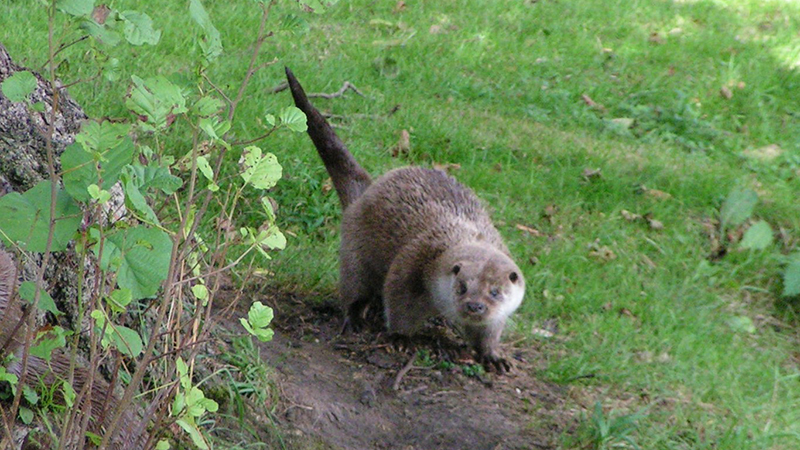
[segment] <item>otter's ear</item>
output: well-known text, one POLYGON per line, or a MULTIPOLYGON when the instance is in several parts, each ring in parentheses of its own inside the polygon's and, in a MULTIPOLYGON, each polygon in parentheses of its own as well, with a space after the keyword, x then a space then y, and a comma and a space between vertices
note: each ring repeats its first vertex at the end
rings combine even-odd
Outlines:
POLYGON ((519 278, 518 274, 515 272, 511 272, 509 275, 509 279, 512 283, 516 283, 519 278))
POLYGON ((459 264, 455 264, 451 270, 451 272, 455 275, 457 275, 460 271, 461 268, 459 264))

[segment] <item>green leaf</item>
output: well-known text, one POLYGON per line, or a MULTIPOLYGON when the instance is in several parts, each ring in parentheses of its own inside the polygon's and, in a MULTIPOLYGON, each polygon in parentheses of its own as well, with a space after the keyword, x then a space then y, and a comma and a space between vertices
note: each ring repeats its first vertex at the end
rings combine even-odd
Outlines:
POLYGON ((139 356, 142 352, 144 347, 143 342, 140 336, 136 331, 124 326, 118 325, 113 325, 114 334, 111 337, 114 345, 121 353, 134 358, 139 356))
MULTIPOLYGON (((45 252, 49 230, 50 217, 51 181, 42 181, 23 194, 12 192, 0 197, 0 228, 12 241, 21 243, 25 250, 36 252, 45 252)), ((56 214, 55 227, 51 250, 56 252, 65 250, 77 229, 81 219, 81 210, 65 191, 58 189, 56 193, 56 201, 55 210, 56 214)), ((0 240, 6 242, 4 236, 0 233, 0 240)))
POLYGON ((134 84, 126 101, 126 107, 146 120, 147 125, 154 128, 165 128, 171 121, 173 115, 185 113, 187 109, 185 105, 185 98, 180 88, 162 76, 151 77, 144 80, 134 75, 132 79, 134 84))
POLYGON ((749 317, 745 316, 735 316, 728 319, 727 323, 734 331, 741 332, 745 332, 749 334, 755 334, 756 328, 753 322, 749 317))
POLYGON ((108 298, 108 302, 112 309, 118 312, 123 312, 133 299, 131 290, 126 288, 116 289, 112 292, 108 298))
POLYGON ((154 30, 152 20, 147 14, 129 10, 119 14, 120 19, 124 22, 123 34, 129 43, 137 46, 145 44, 155 45, 159 42, 161 34, 161 30, 154 30))
POLYGON ((56 326, 50 330, 41 332, 38 333, 34 344, 30 349, 30 354, 37 357, 50 361, 54 351, 59 348, 62 348, 66 346, 66 333, 63 328, 56 326))
POLYGON ((170 448, 170 444, 168 440, 166 439, 162 439, 160 440, 159 440, 155 447, 155 450, 169 450, 170 448))
MULTIPOLYGON (((40 295, 38 306, 39 309, 49 312, 57 316, 64 314, 58 310, 54 301, 50 295, 46 291, 42 289, 40 295)), ((32 304, 34 300, 36 287, 34 282, 29 281, 25 281, 18 287, 18 292, 21 298, 32 304)))
POLYGON ((125 183, 125 191, 127 203, 135 210, 144 216, 144 218, 148 223, 159 225, 160 223, 155 213, 137 187, 133 180, 128 179, 125 183))
MULTIPOLYGON (((106 25, 99 24, 93 20, 85 20, 81 22, 80 27, 85 33, 102 43, 111 47, 118 45, 122 38, 117 31, 110 28, 106 25)), ((110 58, 110 60, 116 60, 118 65, 118 60, 115 58, 110 58)))
POLYGON ((193 286, 192 287, 191 289, 193 294, 197 299, 203 300, 207 300, 209 294, 208 290, 205 286, 201 284, 198 284, 193 286))
POLYGON ((800 253, 795 253, 789 257, 789 261, 784 271, 783 278, 784 276, 784 285, 783 296, 788 297, 794 297, 800 295, 800 253))
POLYGON ((191 438, 193 442, 196 446, 202 450, 206 450, 209 448, 201 432, 194 423, 193 420, 189 420, 189 418, 179 418, 176 422, 191 438))
POLYGON ((33 74, 29 71, 19 71, 6 78, 0 85, 3 95, 8 98, 11 102, 22 102, 26 100, 30 94, 32 94, 37 85, 37 80, 33 74))
POLYGON ((273 309, 264 305, 259 301, 257 301, 252 304, 248 313, 248 319, 240 318, 240 322, 242 325, 249 333, 254 335, 263 342, 267 342, 271 340, 274 333, 272 329, 267 328, 273 318, 273 309))
POLYGON ((758 200, 757 193, 750 189, 736 188, 730 192, 727 198, 723 204, 720 212, 722 227, 726 229, 731 226, 737 226, 741 224, 751 216, 758 200))
POLYGON ((209 96, 205 96, 201 98, 192 106, 191 111, 198 116, 205 117, 212 116, 220 112, 224 106, 221 100, 215 97, 209 96))
POLYGON ((73 16, 88 16, 93 12, 94 6, 94 0, 58 0, 56 3, 56 8, 63 12, 73 16))
POLYGON ((66 379, 62 383, 63 396, 65 404, 68 408, 72 408, 76 399, 77 395, 72 386, 66 379))
POLYGON ((282 124, 287 126, 291 130, 297 132, 305 132, 307 129, 307 123, 305 114, 301 110, 294 106, 290 106, 282 109, 279 115, 282 124))
POLYGON ((246 184, 249 183, 254 187, 258 189, 268 189, 273 187, 282 176, 282 168, 277 159, 272 153, 266 153, 262 158, 262 152, 260 148, 255 146, 250 146, 245 148, 240 159, 240 163, 245 170, 240 174, 246 184))
POLYGON ((171 174, 169 168, 157 166, 155 162, 148 166, 142 166, 139 162, 126 167, 126 172, 134 179, 136 184, 140 191, 151 189, 159 189, 165 194, 170 195, 179 189, 183 185, 183 180, 171 174))
POLYGON ((149 298, 154 296, 163 282, 166 278, 169 266, 172 247, 172 241, 166 233, 158 229, 141 226, 114 233, 107 238, 107 242, 114 245, 105 250, 111 253, 100 263, 108 265, 112 260, 116 259, 120 262, 117 271, 117 282, 120 288, 130 289, 133 299, 149 298))
POLYGON ((39 400, 39 396, 33 388, 26 384, 22 389, 23 395, 27 402, 32 405, 36 405, 39 400))
POLYGON ((0 366, 0 382, 4 381, 9 383, 15 387, 18 382, 18 378, 15 374, 7 372, 7 370, 4 366, 0 366))
POLYGON ((269 249, 273 250, 276 249, 285 249, 287 241, 282 232, 274 224, 267 229, 261 232, 257 239, 260 245, 265 246, 269 249))
POLYGON ((203 35, 199 42, 204 54, 204 59, 209 62, 214 60, 222 53, 223 49, 219 32, 213 24, 208 14, 202 4, 199 0, 190 0, 189 10, 191 18, 200 26, 203 31, 203 35))
POLYGON ((100 125, 92 122, 86 122, 80 134, 76 136, 76 142, 67 147, 61 157, 62 165, 64 172, 63 178, 66 191, 77 201, 88 202, 92 197, 87 190, 91 184, 96 184, 104 190, 109 190, 119 179, 120 174, 125 166, 131 163, 135 152, 133 142, 127 134, 131 128, 126 125, 121 127, 115 126, 100 125), (99 184, 102 176, 103 183, 99 184))
POLYGON ((771 227, 767 222, 762 220, 755 223, 746 231, 740 244, 742 248, 754 250, 763 250, 770 246, 773 240, 773 233, 771 227))
POLYGON ((265 120, 269 127, 274 127, 276 123, 276 119, 274 115, 272 114, 266 114, 265 116, 265 120))
POLYGON ((20 406, 18 415, 20 419, 24 424, 28 425, 32 423, 34 416, 34 412, 30 409, 24 406, 20 406))
POLYGON ((110 200, 111 196, 109 192, 105 190, 101 190, 96 184, 92 184, 88 186, 87 191, 92 199, 96 200, 97 202, 101 204, 105 203, 110 200))

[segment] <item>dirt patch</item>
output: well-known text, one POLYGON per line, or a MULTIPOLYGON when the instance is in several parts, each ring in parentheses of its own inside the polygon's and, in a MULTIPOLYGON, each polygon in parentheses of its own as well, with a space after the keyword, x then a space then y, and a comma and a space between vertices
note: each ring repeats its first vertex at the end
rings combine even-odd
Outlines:
POLYGON ((515 359, 515 368, 507 376, 464 374, 471 369, 468 351, 461 347, 458 339, 441 336, 411 343, 427 357, 414 359, 412 351, 398 351, 384 339, 380 332, 368 331, 339 335, 341 323, 339 309, 332 305, 315 306, 309 301, 283 294, 267 302, 276 309, 275 336, 272 342, 261 345, 261 358, 275 370, 281 400, 272 417, 284 436, 283 444, 293 448, 387 449, 558 449, 562 431, 574 427, 574 419, 565 406, 566 389, 536 378, 538 354, 534 348, 505 348, 515 359), (398 374, 404 367, 410 367, 394 390, 398 374))

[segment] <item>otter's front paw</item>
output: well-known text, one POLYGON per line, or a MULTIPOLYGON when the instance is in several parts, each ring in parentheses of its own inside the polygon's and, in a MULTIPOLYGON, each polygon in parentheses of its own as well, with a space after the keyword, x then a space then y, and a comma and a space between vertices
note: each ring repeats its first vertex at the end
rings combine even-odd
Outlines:
POLYGON ((407 336, 397 333, 391 333, 388 339, 391 346, 395 351, 402 352, 415 351, 415 346, 411 338, 407 336))
POLYGON ((487 371, 494 371, 501 375, 506 373, 510 371, 512 367, 511 362, 495 353, 491 353, 480 356, 480 361, 481 363, 487 371))

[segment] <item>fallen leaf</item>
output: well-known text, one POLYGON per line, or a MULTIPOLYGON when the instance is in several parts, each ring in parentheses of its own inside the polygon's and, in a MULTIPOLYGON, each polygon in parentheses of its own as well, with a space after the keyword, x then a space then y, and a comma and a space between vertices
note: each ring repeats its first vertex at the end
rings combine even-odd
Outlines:
POLYGON ((642 216, 638 214, 632 213, 624 209, 620 211, 621 216, 626 220, 629 221, 634 221, 638 220, 642 218, 642 216))
POLYGON ((605 246, 601 246, 589 252, 589 256, 602 261, 607 262, 616 259, 616 255, 609 247, 605 246))
POLYGON ((749 158, 756 159, 763 162, 771 162, 780 156, 785 152, 782 148, 775 144, 771 144, 755 149, 749 149, 742 152, 743 155, 749 158))
POLYGON ((664 227, 663 223, 653 218, 653 217, 652 213, 648 213, 643 216, 643 217, 647 222, 651 229, 656 230, 662 230, 665 228, 664 227))
POLYGON ((328 178, 324 180, 321 186, 321 190, 324 194, 328 194, 329 192, 333 190, 333 185, 332 180, 329 176, 328 178))
POLYGON ((535 256, 531 256, 528 261, 530 265, 538 265, 540 262, 540 260, 535 256))
POLYGON ((634 319, 636 319, 636 317, 629 309, 622 307, 624 308, 620 308, 618 312, 620 316, 625 316, 634 319))
POLYGON ((530 227, 520 224, 516 224, 515 228, 521 231, 523 231, 537 237, 539 237, 543 236, 543 233, 542 233, 538 230, 534 228, 530 227))
POLYGON ((407 5, 406 5, 405 1, 401 0, 399 0, 396 4, 394 10, 395 13, 397 13, 401 12, 405 10, 407 5))
POLYGON ((613 306, 612 302, 606 302, 602 307, 602 309, 608 311, 612 309, 613 307, 613 306))
POLYGON ((664 38, 661 34, 657 32, 652 32, 649 37, 648 40, 651 44, 660 45, 665 43, 665 39, 664 38))
POLYGON ((671 199, 672 195, 666 192, 656 189, 652 189, 648 188, 644 185, 640 185, 637 191, 638 192, 659 200, 664 200, 671 199))
POLYGON ((449 172, 453 171, 458 170, 461 168, 460 164, 456 163, 434 163, 433 166, 434 169, 449 173, 449 172))
POLYGON ((533 335, 545 338, 550 338, 554 336, 554 333, 550 331, 540 328, 533 327, 531 331, 533 335))
POLYGON ((733 95, 731 89, 726 86, 723 86, 720 90, 720 94, 723 98, 727 99, 731 99, 733 95))
POLYGON ((635 122, 635 120, 631 118, 614 118, 609 121, 616 126, 622 129, 628 129, 632 128, 635 122))
POLYGON ((596 102, 592 99, 586 94, 582 94, 582 96, 581 97, 585 104, 590 107, 601 111, 605 111, 606 109, 603 105, 596 102))
POLYGON ((602 177, 601 169, 599 168, 593 169, 588 168, 584 169, 582 173, 582 177, 586 180, 598 179, 602 177))
POLYGON ((391 157, 406 156, 410 153, 410 133, 404 129, 400 131, 400 136, 396 145, 392 147, 391 152, 391 157))
POLYGON ((429 33, 432 34, 440 34, 442 31, 442 26, 437 24, 433 24, 429 29, 429 33))
POLYGON ((103 25, 105 22, 111 11, 111 10, 108 6, 104 4, 100 4, 94 8, 92 13, 92 17, 97 24, 103 25))
POLYGON ((498 163, 493 166, 493 170, 496 172, 502 172, 503 168, 501 163, 498 163))

